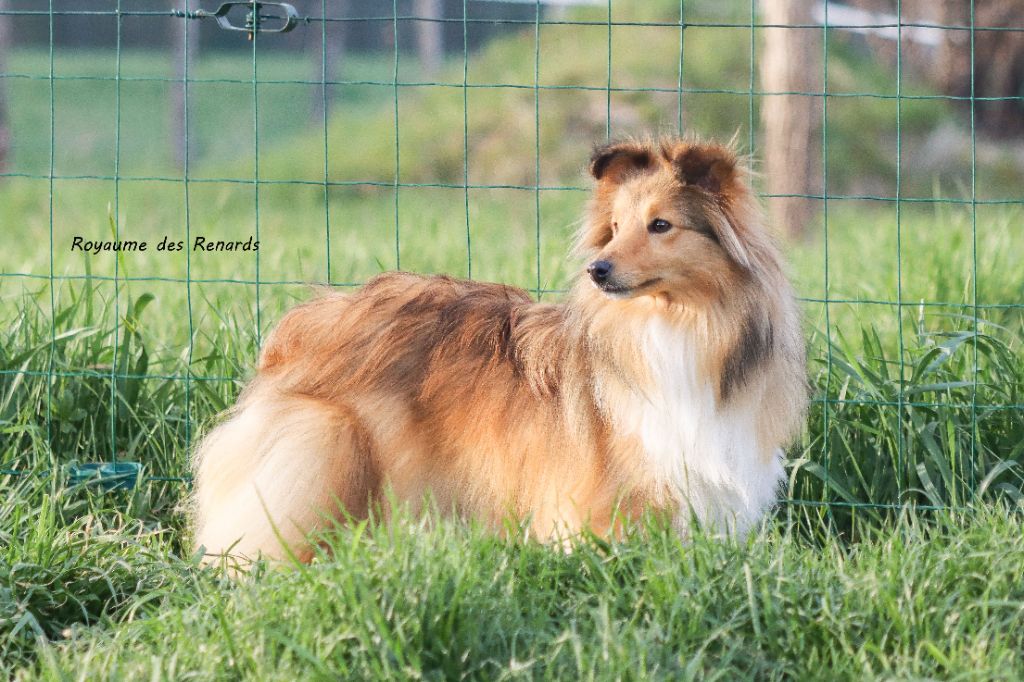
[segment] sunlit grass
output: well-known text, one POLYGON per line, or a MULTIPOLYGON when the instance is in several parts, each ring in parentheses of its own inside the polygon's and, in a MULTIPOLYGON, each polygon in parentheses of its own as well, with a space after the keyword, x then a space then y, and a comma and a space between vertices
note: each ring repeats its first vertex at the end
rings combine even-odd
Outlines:
POLYGON ((342 528, 324 535, 324 556, 305 568, 263 571, 229 581, 213 570, 199 570, 174 542, 175 533, 151 525, 156 488, 145 486, 130 497, 95 498, 82 491, 52 490, 36 478, 4 484, 0 533, 0 638, 4 670, 28 679, 173 678, 219 679, 225 676, 267 679, 436 677, 501 678, 757 678, 767 676, 842 679, 909 677, 1014 678, 1020 676, 1024 598, 1019 571, 1024 555, 1019 515, 994 507, 964 513, 904 514, 886 525, 856 524, 858 541, 852 544, 829 530, 815 511, 791 508, 743 544, 698 536, 683 546, 671 530, 653 524, 623 542, 580 541, 569 551, 498 538, 479 529, 441 521, 398 518, 391 524, 342 528))
MULTIPOLYGON (((0 474, 0 675, 29 679, 470 677, 475 678, 1021 678, 1023 593, 1021 587, 1024 436, 1024 274, 1021 206, 835 200, 804 242, 783 245, 805 314, 813 402, 804 432, 788 453, 789 485, 778 514, 745 545, 698 537, 687 546, 656 525, 620 543, 580 542, 571 553, 496 537, 460 524, 414 519, 337 529, 323 539, 329 551, 308 569, 265 571, 234 582, 194 564, 185 527, 187 483, 147 479, 187 475, 189 445, 233 400, 250 374, 262 334, 316 282, 348 289, 392 267, 507 282, 557 301, 579 267, 566 253, 587 198, 583 168, 591 143, 605 135, 677 129, 676 93, 616 92, 606 121, 606 28, 543 27, 537 64, 532 27, 469 56, 469 82, 522 84, 522 88, 471 88, 464 101, 460 88, 399 88, 399 182, 453 187, 396 186, 393 90, 389 84, 334 87, 327 124, 310 116, 314 89, 295 84, 260 85, 260 180, 256 185, 250 55, 205 54, 193 76, 241 81, 192 86, 190 175, 173 162, 167 82, 124 80, 117 129, 110 52, 56 56, 57 82, 51 147, 46 54, 14 51, 7 70, 34 78, 8 79, 17 174, 0 180, 0 467, 23 475, 0 474), (132 491, 108 492, 68 485, 72 465, 114 459, 142 462, 143 478, 132 491), (259 253, 158 252, 158 242, 260 238, 259 253), (147 253, 87 255, 70 250, 75 235, 94 240, 128 238, 149 241, 147 253)), ((686 93, 686 129, 749 141, 757 102, 748 97, 748 32, 686 29, 686 87, 740 93, 686 93)), ((891 99, 830 99, 830 191, 892 194, 894 106, 891 99), (862 144, 864 129, 881 131, 870 149, 862 144)), ((679 31, 615 27, 613 38, 615 85, 672 89, 677 84, 676 57, 679 31)), ((902 106, 903 197, 967 196, 963 171, 936 183, 914 169, 913 149, 936 123, 952 117, 943 101, 912 100, 902 106)), ((830 83, 835 92, 891 92, 892 75, 837 39, 830 83)), ((166 79, 172 65, 158 56, 125 51, 124 74, 166 79)), ((388 57, 346 59, 340 78, 388 81, 388 57)), ((261 79, 309 78, 308 65, 270 55, 259 63, 261 79)), ((631 19, 674 17, 676 2, 632 9, 631 19)), ((1005 197, 1019 185, 979 183, 981 196, 1005 197)), ((433 77, 459 84, 464 66, 458 58, 433 77)), ((402 79, 422 79, 404 61, 402 79)))

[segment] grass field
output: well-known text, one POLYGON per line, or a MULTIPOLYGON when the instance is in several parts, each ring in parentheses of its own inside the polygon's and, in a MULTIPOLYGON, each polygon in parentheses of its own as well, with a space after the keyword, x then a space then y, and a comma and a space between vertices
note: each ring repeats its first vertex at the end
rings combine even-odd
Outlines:
MULTIPOLYGON (((883 200, 833 200, 805 242, 784 245, 804 308, 813 402, 804 433, 788 454, 788 499, 748 543, 732 544, 699 537, 685 547, 655 525, 620 543, 582 541, 572 553, 491 538, 478 529, 421 520, 335 529, 324 538, 333 555, 294 572, 257 570, 238 582, 196 567, 189 550, 182 481, 144 480, 133 490, 107 493, 67 484, 71 465, 114 458, 142 462, 146 477, 178 477, 187 472, 188 445, 234 398, 251 369, 262 333, 315 282, 347 287, 393 267, 514 283, 555 301, 579 265, 565 255, 587 196, 582 172, 590 142, 605 135, 605 93, 561 91, 561 84, 605 85, 604 27, 569 35, 556 26, 544 29, 538 77, 553 90, 485 88, 461 88, 409 87, 399 93, 400 187, 395 187, 393 88, 373 85, 335 85, 328 122, 310 119, 311 87, 284 83, 260 85, 260 185, 254 182, 251 64, 247 56, 210 55, 198 65, 189 120, 194 152, 187 183, 172 160, 167 99, 170 68, 157 54, 123 54, 120 100, 111 53, 57 55, 52 155, 46 54, 16 51, 8 65, 15 142, 14 173, 0 182, 0 470, 0 510, 0 676, 43 679, 385 677, 474 678, 929 678, 1014 679, 1024 676, 1024 534, 1021 523, 1024 500, 1024 284, 1021 204, 957 203, 970 194, 965 162, 948 173, 914 173, 913 154, 933 126, 956 119, 941 101, 910 100, 900 113, 906 152, 901 197, 956 200, 893 202, 892 100, 839 97, 831 116, 831 193, 879 195, 883 200), (156 252, 159 240, 246 239, 258 233, 259 253, 156 252), (70 249, 73 238, 110 239, 148 240, 147 253, 86 255, 70 249), (573 58, 583 40, 603 56, 592 63, 573 58), (863 128, 881 130, 879 144, 861 150, 863 128)), ((687 83, 695 88, 746 89, 748 33, 707 30, 687 33, 687 83)), ((534 84, 533 28, 475 53, 466 73, 470 82, 534 84)), ((744 94, 687 92, 687 127, 745 140, 756 102, 744 94)), ((625 92, 613 97, 613 132, 673 129, 678 113, 675 92, 625 92)), ((616 83, 671 89, 678 75, 627 48, 637 36, 624 28, 613 37, 616 83)), ((832 86, 848 92, 892 92, 891 75, 837 40, 832 86)), ((1018 199, 1021 179, 996 163, 978 171, 978 198, 1018 199)), ((385 82, 393 76, 387 59, 346 60, 342 79, 385 82)), ((260 79, 309 78, 308 67, 270 56, 260 61, 260 79)), ((649 55, 678 49, 678 30, 645 32, 649 55)), ((461 85, 464 65, 457 58, 436 79, 461 85)), ((424 78, 404 64, 403 79, 424 78)))
POLYGON ((153 488, 139 490, 132 499, 95 500, 68 490, 54 494, 38 481, 25 481, 4 492, 4 558, 10 592, 1 593, 6 671, 26 663, 22 676, 43 679, 330 679, 334 678, 755 679, 1018 679, 1021 674, 1024 540, 1018 515, 998 507, 921 518, 911 513, 880 526, 867 522, 856 544, 824 529, 819 518, 791 509, 742 546, 698 537, 685 547, 662 529, 613 545, 584 541, 571 553, 497 539, 471 528, 411 523, 343 529, 330 535, 331 558, 302 569, 257 574, 233 583, 194 567, 181 553, 164 515, 149 510, 153 488))

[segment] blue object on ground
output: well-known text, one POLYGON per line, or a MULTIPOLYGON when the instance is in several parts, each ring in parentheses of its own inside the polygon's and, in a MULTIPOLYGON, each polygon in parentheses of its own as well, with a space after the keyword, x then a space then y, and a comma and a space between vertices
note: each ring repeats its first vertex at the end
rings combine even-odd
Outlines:
POLYGON ((105 491, 134 488, 141 472, 142 466, 140 462, 108 462, 104 463, 88 463, 72 466, 69 470, 69 484, 74 485, 80 484, 91 485, 98 485, 105 491))

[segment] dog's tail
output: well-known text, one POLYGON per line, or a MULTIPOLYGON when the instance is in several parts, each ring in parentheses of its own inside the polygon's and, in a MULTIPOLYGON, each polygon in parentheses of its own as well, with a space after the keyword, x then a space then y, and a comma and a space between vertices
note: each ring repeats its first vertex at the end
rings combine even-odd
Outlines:
POLYGON ((208 434, 197 449, 194 466, 195 547, 204 549, 206 563, 226 559, 247 561, 257 558, 309 560, 314 551, 307 534, 344 510, 355 515, 365 515, 372 484, 368 443, 351 412, 307 397, 281 395, 271 386, 253 385, 230 418, 208 434))

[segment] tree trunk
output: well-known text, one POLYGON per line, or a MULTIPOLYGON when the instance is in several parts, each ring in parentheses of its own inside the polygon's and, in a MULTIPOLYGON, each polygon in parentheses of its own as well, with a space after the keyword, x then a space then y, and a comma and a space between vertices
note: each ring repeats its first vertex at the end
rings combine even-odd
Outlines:
MULTIPOLYGON (((983 100, 974 102, 977 127, 994 136, 1016 139, 1024 131, 1024 101, 1018 98, 1024 93, 1024 34, 1018 30, 975 30, 974 35, 974 96, 983 100)), ((971 96, 971 36, 969 31, 944 31, 938 59, 934 60, 934 78, 946 94, 962 97, 971 96)), ((974 23, 975 27, 1015 28, 1020 26, 1024 7, 1019 0, 988 0, 975 4, 974 23)), ((948 25, 971 26, 970 3, 946 0, 940 4, 943 23, 948 25)), ((972 104, 969 99, 956 103, 967 112, 972 104)))
MULTIPOLYGON (((346 22, 324 21, 323 25, 312 24, 309 31, 307 47, 313 68, 312 81, 322 82, 320 86, 312 87, 312 98, 311 117, 314 123, 323 122, 325 101, 330 98, 330 82, 338 80, 338 66, 345 52, 346 34, 346 22)), ((325 19, 346 17, 350 15, 349 8, 349 0, 336 0, 331 3, 327 3, 326 8, 328 13, 325 19)))
MULTIPOLYGON (((974 3, 974 23, 976 27, 1011 30, 975 30, 974 35, 974 67, 975 121, 979 130, 993 136, 1014 139, 1024 133, 1024 102, 1019 98, 1024 91, 1024 32, 1019 31, 1024 4, 1019 0, 978 0, 974 3)), ((905 73, 913 69, 914 74, 922 74, 937 86, 940 95, 967 98, 971 95, 971 35, 969 30, 941 30, 939 46, 919 44, 906 38, 911 28, 903 31, 902 57, 905 73)), ((971 25, 971 3, 966 0, 902 0, 902 22, 934 24, 942 26, 967 27, 971 25)), ((868 36, 867 40, 877 58, 894 66, 897 56, 897 44, 890 38, 868 36)), ((892 14, 895 8, 890 0, 847 0, 851 4, 872 11, 892 14)), ((972 103, 968 98, 951 104, 968 117, 972 103)))
POLYGON ((414 14, 425 19, 416 22, 417 26, 416 37, 419 60, 424 74, 433 74, 440 68, 443 57, 443 23, 439 21, 443 16, 443 0, 414 0, 414 14))
MULTIPOLYGON (((176 82, 171 84, 170 131, 173 160, 180 169, 185 167, 186 156, 189 152, 188 147, 187 132, 185 126, 186 106, 184 77, 194 77, 192 70, 198 59, 200 21, 182 18, 176 21, 173 39, 173 48, 176 82)), ((197 9, 198 4, 196 0, 172 0, 173 5, 189 11, 197 9)))
MULTIPOLYGON (((9 171, 11 145, 11 136, 9 127, 8 104, 6 79, 0 79, 0 173, 9 171)), ((12 33, 10 25, 10 15, 0 14, 0 74, 6 71, 7 55, 11 45, 12 33)), ((8 10, 8 4, 6 0, 0 0, 0 11, 8 10)))
MULTIPOLYGON (((817 195, 822 193, 821 155, 822 97, 806 95, 769 95, 762 99, 761 107, 764 147, 764 174, 766 189, 771 195, 817 195)), ((762 87, 765 92, 795 92, 820 93, 822 89, 821 28, 766 28, 764 53, 760 62, 762 87)), ((818 200, 801 197, 775 197, 768 200, 771 221, 777 231, 792 238, 806 235, 818 211, 818 200)), ((763 23, 781 25, 812 24, 813 0, 762 0, 763 23)))

